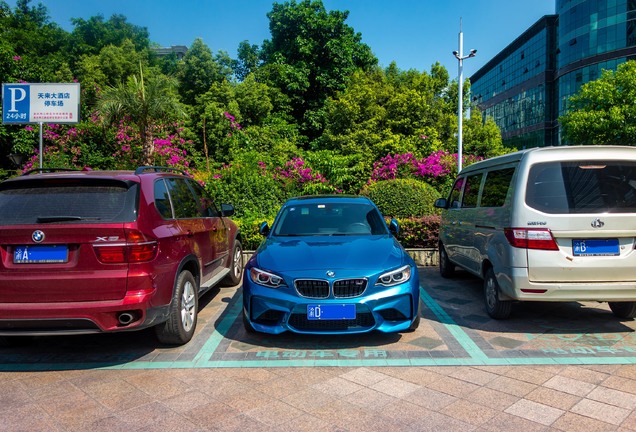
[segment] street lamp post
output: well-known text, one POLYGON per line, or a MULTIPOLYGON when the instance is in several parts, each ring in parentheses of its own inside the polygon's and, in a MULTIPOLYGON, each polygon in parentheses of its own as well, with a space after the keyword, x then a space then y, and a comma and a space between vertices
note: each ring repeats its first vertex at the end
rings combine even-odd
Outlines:
POLYGON ((458 172, 460 172, 462 168, 463 146, 462 140, 463 124, 463 60, 476 56, 477 50, 471 49, 468 55, 464 56, 463 53, 463 43, 462 22, 460 17, 460 29, 458 38, 459 40, 459 51, 453 51, 453 55, 457 58, 458 62, 458 172))

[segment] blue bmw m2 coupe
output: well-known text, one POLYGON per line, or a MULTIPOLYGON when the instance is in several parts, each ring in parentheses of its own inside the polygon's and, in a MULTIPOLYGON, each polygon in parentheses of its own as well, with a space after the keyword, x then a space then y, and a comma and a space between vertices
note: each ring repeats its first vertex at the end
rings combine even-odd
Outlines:
POLYGON ((375 331, 387 332, 413 331, 420 323, 419 277, 416 264, 394 237, 398 230, 398 223, 393 219, 388 227, 375 204, 366 197, 338 195, 300 197, 288 200, 281 208, 271 228, 264 222, 259 229, 265 239, 245 267, 243 282, 243 319, 246 330, 277 334, 287 331, 316 334, 345 334, 375 331))

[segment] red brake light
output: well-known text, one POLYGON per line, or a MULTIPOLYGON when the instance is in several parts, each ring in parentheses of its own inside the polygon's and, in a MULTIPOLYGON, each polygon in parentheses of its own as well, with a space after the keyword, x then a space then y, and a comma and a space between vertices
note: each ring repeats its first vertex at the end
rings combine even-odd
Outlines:
POLYGON ((514 247, 529 249, 550 250, 559 250, 556 242, 549 229, 538 229, 516 228, 508 228, 503 230, 509 243, 514 247))
POLYGON ((157 248, 157 241, 146 238, 141 232, 132 230, 130 231, 126 231, 129 255, 128 256, 128 262, 143 262, 152 260, 156 256, 157 248))
POLYGON ((140 232, 135 230, 126 230, 126 242, 122 243, 102 245, 95 245, 94 249, 99 261, 106 264, 125 263, 133 263, 150 261, 155 258, 158 249, 156 240, 149 239, 140 232))

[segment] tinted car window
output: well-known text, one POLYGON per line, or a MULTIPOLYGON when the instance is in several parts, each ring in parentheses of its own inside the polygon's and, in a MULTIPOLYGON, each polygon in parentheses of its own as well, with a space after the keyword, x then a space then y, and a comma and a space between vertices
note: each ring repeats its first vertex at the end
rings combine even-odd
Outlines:
POLYGON ((41 180, 36 181, 27 181, 5 182, 0 192, 0 225, 47 223, 71 223, 79 221, 87 223, 129 222, 136 220, 137 200, 137 194, 138 188, 136 184, 132 185, 119 181, 108 181, 87 179, 41 180))
POLYGON ((547 213, 631 213, 636 212, 636 163, 625 161, 580 161, 576 162, 552 162, 537 164, 531 167, 526 190, 526 203, 531 207, 547 213))
POLYGON ((504 205, 505 201, 511 182, 515 169, 513 168, 509 168, 487 172, 480 204, 481 207, 500 207, 504 205))
POLYGON ((169 219, 173 218, 170 199, 166 183, 163 179, 159 179, 161 180, 156 181, 154 187, 155 201, 155 205, 158 211, 163 218, 169 219))
POLYGON ((473 208, 477 206, 477 203, 482 174, 475 175, 469 176, 466 179, 466 184, 462 201, 462 208, 473 208))
POLYGON ((449 208, 460 208, 460 202, 461 190, 464 183, 464 178, 458 178, 455 182, 451 191, 449 198, 449 208))
POLYGON ((327 234, 340 235, 380 235, 388 233, 385 221, 374 206, 349 203, 340 203, 330 204, 310 204, 289 206, 283 209, 277 223, 273 228, 274 235, 286 235, 290 236, 301 235, 323 235, 327 234))
POLYGON ((207 195, 204 190, 200 185, 193 181, 188 181, 194 195, 198 203, 200 215, 204 217, 211 217, 219 215, 214 207, 211 199, 207 195))
POLYGON ((166 180, 173 203, 176 218, 195 218, 200 217, 200 208, 196 198, 193 194, 185 179, 179 178, 168 178, 166 180))

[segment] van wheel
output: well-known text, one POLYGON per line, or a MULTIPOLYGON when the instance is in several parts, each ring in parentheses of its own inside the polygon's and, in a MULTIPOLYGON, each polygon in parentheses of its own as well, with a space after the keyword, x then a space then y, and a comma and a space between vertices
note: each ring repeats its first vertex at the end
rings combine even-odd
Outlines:
POLYGON ((232 286, 236 285, 241 281, 243 270, 243 255, 242 246, 239 240, 237 238, 234 243, 230 265, 230 271, 227 276, 223 279, 221 284, 224 286, 232 286))
POLYGON ((512 304, 510 301, 503 301, 499 299, 499 286, 492 268, 489 268, 485 274, 484 285, 484 292, 486 309, 489 316, 494 319, 506 319, 510 316, 512 304))
POLYGON ((167 321, 155 327, 156 334, 158 339, 161 343, 173 345, 182 345, 190 341, 193 337, 197 322, 198 302, 198 288, 194 277, 189 271, 185 270, 178 275, 176 287, 170 306, 169 313, 169 317, 167 321))
POLYGON ((619 318, 634 318, 636 315, 636 302, 607 302, 614 315, 619 318))
POLYGON ((441 276, 445 278, 451 278, 454 274, 455 266, 449 259, 443 244, 439 243, 439 267, 441 276))

